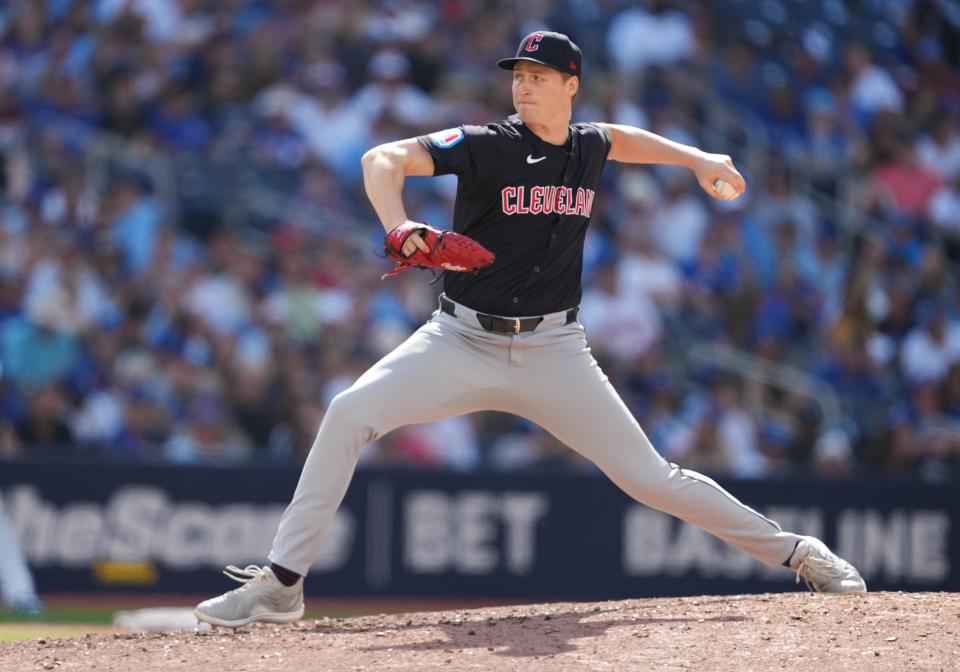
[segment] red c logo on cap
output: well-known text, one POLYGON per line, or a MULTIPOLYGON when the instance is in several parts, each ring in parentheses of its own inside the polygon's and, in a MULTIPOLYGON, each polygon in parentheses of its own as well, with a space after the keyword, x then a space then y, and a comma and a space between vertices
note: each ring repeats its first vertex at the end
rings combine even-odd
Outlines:
POLYGON ((542 33, 533 33, 529 38, 525 47, 525 51, 530 52, 536 52, 539 48, 539 43, 542 39, 544 37, 542 33))

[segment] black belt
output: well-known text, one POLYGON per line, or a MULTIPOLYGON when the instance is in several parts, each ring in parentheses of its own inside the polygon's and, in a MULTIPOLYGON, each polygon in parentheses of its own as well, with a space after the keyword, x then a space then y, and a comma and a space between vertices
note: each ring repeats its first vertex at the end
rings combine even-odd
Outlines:
MULTIPOLYGON (((513 334, 534 331, 543 320, 543 316, 520 318, 506 318, 476 312, 476 317, 482 328, 488 331, 507 334, 513 334)), ((442 311, 456 318, 455 303, 444 296, 440 296, 440 307, 442 311)), ((576 322, 580 308, 576 307, 567 311, 565 324, 576 322)))

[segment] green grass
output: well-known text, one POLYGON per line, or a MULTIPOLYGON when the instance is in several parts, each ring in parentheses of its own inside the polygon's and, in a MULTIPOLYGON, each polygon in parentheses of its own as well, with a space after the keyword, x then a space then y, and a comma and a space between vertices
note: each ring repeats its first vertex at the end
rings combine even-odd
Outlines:
MULTIPOLYGON (((79 637, 89 633, 104 634, 111 632, 114 613, 120 609, 116 604, 102 607, 90 606, 48 606, 40 615, 32 616, 0 610, 0 642, 9 642, 25 640, 33 640, 41 638, 79 637)), ((319 619, 325 617, 347 617, 369 613, 369 609, 362 609, 338 608, 340 609, 310 610, 304 616, 304 620, 319 619)))
POLYGON ((110 632, 111 628, 103 625, 85 626, 55 625, 38 623, 36 624, 0 624, 0 642, 8 642, 46 638, 79 637, 91 633, 103 634, 110 632))
POLYGON ((0 609, 0 642, 38 639, 42 637, 53 638, 82 636, 92 632, 103 633, 111 631, 114 610, 110 608, 84 607, 85 608, 51 606, 40 614, 31 616, 0 609))
POLYGON ((44 609, 41 614, 34 616, 29 616, 0 609, 0 624, 35 624, 39 626, 43 624, 68 625, 111 625, 113 621, 113 615, 116 609, 109 607, 97 607, 93 606, 80 608, 72 606, 52 606, 44 609))
MULTIPOLYGON (((7 624, 35 625, 40 626, 44 624, 59 625, 112 625, 115 612, 125 608, 114 605, 104 607, 88 606, 81 607, 71 606, 52 606, 45 608, 41 614, 34 616, 29 616, 0 609, 0 626, 7 624)), ((313 609, 309 610, 305 613, 304 620, 319 619, 325 617, 345 617, 358 616, 371 613, 371 609, 360 607, 356 608, 340 607, 319 610, 313 609)))
MULTIPOLYGON (((127 605, 120 603, 107 603, 99 607, 94 603, 54 605, 48 602, 43 612, 35 616, 28 616, 21 613, 14 613, 0 608, 0 642, 6 642, 32 639, 82 636, 88 633, 102 634, 111 632, 115 612, 121 610, 143 608, 143 603, 127 605)), ((318 603, 326 608, 311 608, 305 613, 304 620, 320 619, 324 617, 345 618, 384 611, 405 611, 393 602, 385 602, 381 605, 367 602, 354 605, 347 600, 330 604, 318 603)))

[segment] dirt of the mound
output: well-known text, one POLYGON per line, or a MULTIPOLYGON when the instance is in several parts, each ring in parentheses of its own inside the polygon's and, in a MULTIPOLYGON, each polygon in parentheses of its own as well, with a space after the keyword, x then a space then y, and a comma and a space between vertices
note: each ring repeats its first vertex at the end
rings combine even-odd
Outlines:
POLYGON ((709 670, 719 672, 789 670, 825 672, 830 670, 953 671, 960 669, 960 593, 874 593, 863 596, 831 596, 791 593, 777 594, 648 599, 593 603, 562 603, 309 621, 290 626, 256 625, 237 630, 131 635, 89 635, 81 638, 0 644, 0 670, 7 672, 41 670, 111 672, 166 670, 228 670, 232 672, 412 670, 493 670, 497 672, 549 670, 709 670))

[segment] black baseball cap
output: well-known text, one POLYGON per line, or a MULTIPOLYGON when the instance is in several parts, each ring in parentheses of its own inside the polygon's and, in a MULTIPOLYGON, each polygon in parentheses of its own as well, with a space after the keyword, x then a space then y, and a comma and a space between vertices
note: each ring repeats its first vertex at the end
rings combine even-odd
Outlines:
POLYGON ((580 48, 565 35, 560 33, 547 31, 537 31, 525 36, 521 41, 514 58, 503 59, 497 62, 499 67, 506 70, 513 70, 518 61, 528 61, 541 64, 555 69, 567 74, 581 77, 582 57, 580 48))

